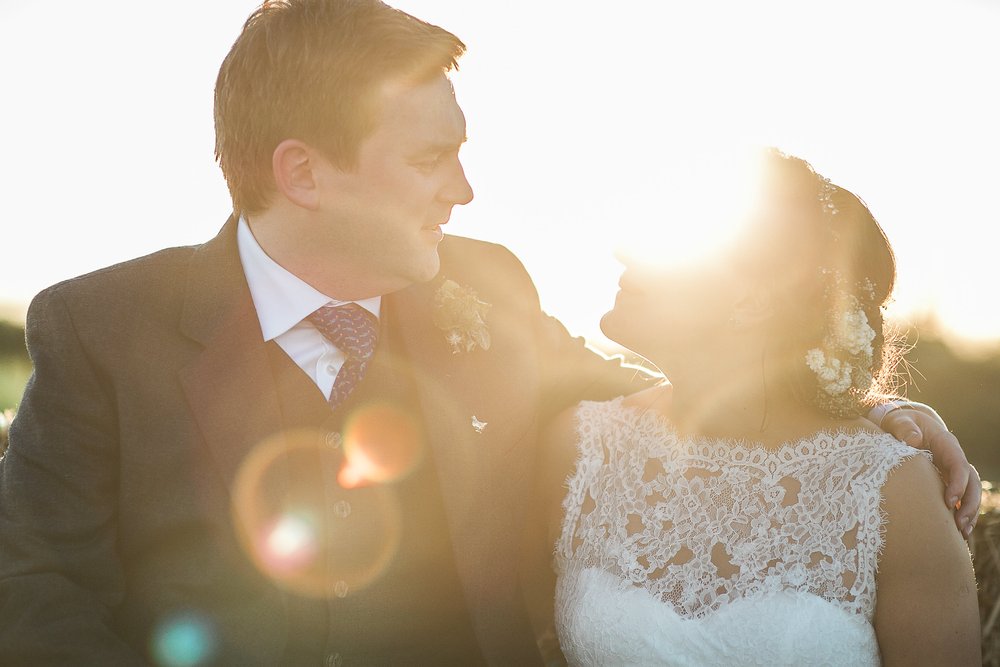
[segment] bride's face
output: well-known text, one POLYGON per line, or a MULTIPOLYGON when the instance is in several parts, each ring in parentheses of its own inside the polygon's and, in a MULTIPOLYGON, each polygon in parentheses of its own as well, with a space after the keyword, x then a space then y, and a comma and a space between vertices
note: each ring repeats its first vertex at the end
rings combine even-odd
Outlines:
POLYGON ((622 257, 625 268, 613 309, 602 318, 601 329, 608 337, 650 360, 666 373, 679 362, 693 361, 700 355, 715 350, 730 327, 729 323, 740 288, 739 276, 732 269, 733 263, 722 257, 694 265, 668 266, 645 263, 622 257))

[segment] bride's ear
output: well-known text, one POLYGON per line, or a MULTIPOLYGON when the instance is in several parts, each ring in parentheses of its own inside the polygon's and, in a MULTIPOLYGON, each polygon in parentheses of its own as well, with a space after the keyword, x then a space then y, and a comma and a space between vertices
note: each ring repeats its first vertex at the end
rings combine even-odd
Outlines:
POLYGON ((769 321, 775 314, 773 290, 767 285, 759 283, 748 283, 741 290, 733 306, 733 314, 730 322, 734 331, 742 331, 754 328, 769 321))

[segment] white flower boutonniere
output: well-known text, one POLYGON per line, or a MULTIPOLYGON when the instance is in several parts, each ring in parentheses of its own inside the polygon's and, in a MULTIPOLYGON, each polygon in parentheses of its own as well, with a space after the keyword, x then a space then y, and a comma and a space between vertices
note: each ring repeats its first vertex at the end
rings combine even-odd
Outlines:
POLYGON ((8 445, 9 437, 9 428, 14 417, 14 412, 9 410, 4 411, 0 411, 0 458, 2 458, 8 445))
POLYGON ((446 280, 435 294, 433 319, 435 326, 444 331, 446 339, 454 354, 473 351, 477 347, 487 351, 491 344, 491 337, 486 321, 486 316, 492 306, 478 298, 476 292, 451 280, 446 280))

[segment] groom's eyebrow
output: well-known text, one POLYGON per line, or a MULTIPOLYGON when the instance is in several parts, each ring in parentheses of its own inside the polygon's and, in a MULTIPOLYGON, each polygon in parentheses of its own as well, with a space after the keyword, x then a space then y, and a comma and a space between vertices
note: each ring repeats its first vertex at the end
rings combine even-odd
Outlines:
POLYGON ((462 145, 468 141, 467 135, 463 135, 457 142, 449 141, 445 141, 439 142, 433 145, 433 148, 440 151, 459 148, 462 145))
POLYGON ((468 136, 463 136, 458 142, 448 141, 443 141, 435 142, 424 147, 419 150, 420 155, 443 153, 450 151, 457 151, 462 145, 468 141, 468 136))

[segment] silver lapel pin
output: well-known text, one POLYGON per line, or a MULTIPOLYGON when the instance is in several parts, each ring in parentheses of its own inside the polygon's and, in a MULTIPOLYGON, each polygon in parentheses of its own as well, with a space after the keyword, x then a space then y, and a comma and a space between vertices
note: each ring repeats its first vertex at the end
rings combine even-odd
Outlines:
POLYGON ((472 427, 476 432, 478 434, 482 434, 486 427, 487 427, 488 423, 484 421, 480 421, 474 414, 471 419, 471 423, 472 427))

